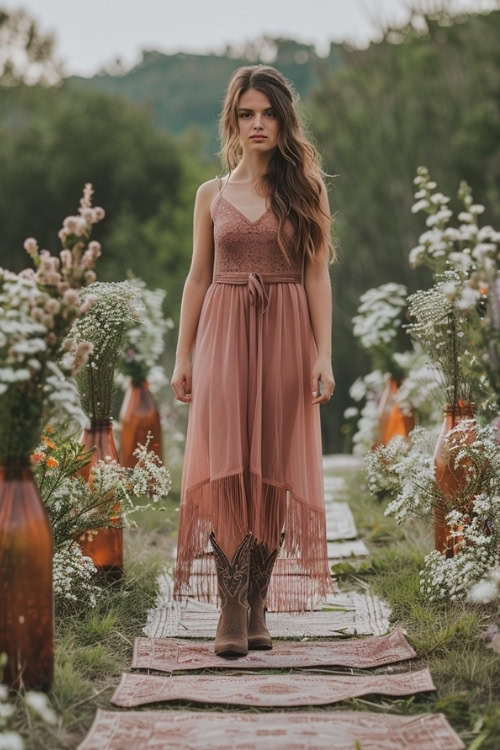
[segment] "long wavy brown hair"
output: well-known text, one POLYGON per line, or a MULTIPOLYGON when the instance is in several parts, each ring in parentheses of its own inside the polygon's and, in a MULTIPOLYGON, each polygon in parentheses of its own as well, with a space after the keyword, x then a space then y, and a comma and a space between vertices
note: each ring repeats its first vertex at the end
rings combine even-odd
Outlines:
POLYGON ((278 220, 278 243, 281 251, 289 261, 283 237, 284 223, 288 217, 294 226, 298 244, 312 260, 316 260, 322 249, 326 250, 329 264, 339 260, 331 236, 332 217, 324 212, 320 204, 321 182, 327 174, 321 167, 321 159, 307 132, 300 109, 299 98, 292 85, 278 70, 271 66, 260 64, 240 67, 233 74, 228 84, 219 121, 219 135, 221 146, 218 154, 230 174, 242 158, 242 149, 240 143, 237 110, 240 96, 250 89, 258 90, 268 97, 279 123, 278 143, 272 154, 267 172, 258 183, 271 195, 271 208, 278 220))

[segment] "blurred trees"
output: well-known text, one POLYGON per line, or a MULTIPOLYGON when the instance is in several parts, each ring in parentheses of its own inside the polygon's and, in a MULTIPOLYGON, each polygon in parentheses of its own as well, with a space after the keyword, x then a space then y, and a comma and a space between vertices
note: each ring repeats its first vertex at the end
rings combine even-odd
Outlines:
POLYGON ((36 22, 22 9, 10 13, 0 8, 0 88, 17 85, 22 82, 33 83, 37 82, 48 85, 56 83, 62 77, 62 65, 54 58, 54 39, 52 35, 42 34, 36 22))
POLYGON ((425 269, 410 270, 407 256, 421 232, 421 223, 411 214, 414 190, 413 180, 417 166, 424 163, 445 193, 456 197, 460 178, 470 182, 477 200, 487 206, 486 222, 500 223, 500 12, 451 18, 446 12, 426 15, 414 11, 406 27, 386 30, 383 40, 363 50, 344 49, 343 65, 317 88, 310 103, 311 124, 328 172, 334 175, 330 197, 340 262, 332 267, 334 302, 333 358, 337 387, 324 422, 326 446, 330 446, 339 439, 343 411, 348 402, 348 388, 357 375, 368 370, 368 360, 353 338, 351 320, 363 291, 389 281, 406 283, 410 291, 429 286, 430 276, 425 269))

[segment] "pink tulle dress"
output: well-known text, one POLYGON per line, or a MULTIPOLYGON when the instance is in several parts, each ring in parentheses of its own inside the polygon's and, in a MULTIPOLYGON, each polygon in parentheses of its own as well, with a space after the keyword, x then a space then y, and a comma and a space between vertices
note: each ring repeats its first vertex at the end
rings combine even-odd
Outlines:
POLYGON ((219 539, 231 536, 240 540, 249 532, 271 548, 279 547, 283 530, 283 545, 272 576, 268 596, 268 609, 278 611, 301 611, 312 608, 333 589, 327 557, 320 418, 320 405, 312 405, 311 370, 317 354, 304 284, 304 259, 296 245, 293 226, 289 219, 285 223, 288 263, 277 243, 278 220, 269 208, 254 220, 248 218, 252 204, 244 205, 225 177, 212 204, 214 243, 214 276, 204 298, 192 353, 192 397, 190 402, 182 478, 174 596, 178 601, 190 596, 201 601, 218 603, 215 566, 208 536, 212 528, 219 539))

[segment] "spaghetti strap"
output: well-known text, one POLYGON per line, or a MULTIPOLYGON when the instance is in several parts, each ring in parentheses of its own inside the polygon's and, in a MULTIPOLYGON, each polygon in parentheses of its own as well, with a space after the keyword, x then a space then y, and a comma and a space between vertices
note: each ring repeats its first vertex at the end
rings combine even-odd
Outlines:
POLYGON ((210 213, 212 220, 212 224, 214 220, 214 209, 222 193, 223 189, 223 184, 221 179, 219 175, 216 175, 217 182, 218 186, 218 192, 217 194, 213 200, 210 207, 210 213))

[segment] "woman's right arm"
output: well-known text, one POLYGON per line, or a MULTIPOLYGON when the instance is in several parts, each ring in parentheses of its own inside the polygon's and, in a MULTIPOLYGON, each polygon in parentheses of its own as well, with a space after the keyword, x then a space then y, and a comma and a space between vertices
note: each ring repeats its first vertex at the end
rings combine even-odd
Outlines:
POLYGON ((190 269, 184 285, 180 313, 180 322, 175 365, 171 380, 171 386, 175 396, 179 400, 185 402, 191 401, 192 374, 190 356, 195 338, 202 306, 208 288, 212 282, 214 251, 212 219, 210 213, 210 208, 214 195, 214 179, 200 185, 196 194, 193 223, 193 251, 190 269))

